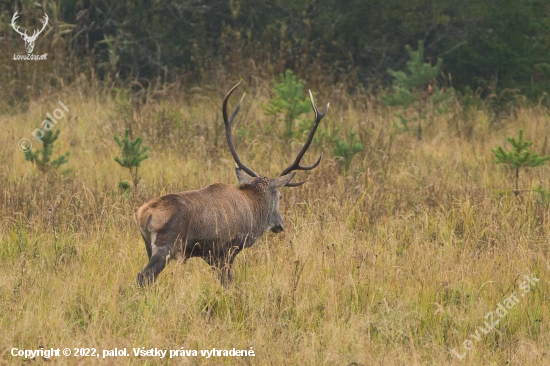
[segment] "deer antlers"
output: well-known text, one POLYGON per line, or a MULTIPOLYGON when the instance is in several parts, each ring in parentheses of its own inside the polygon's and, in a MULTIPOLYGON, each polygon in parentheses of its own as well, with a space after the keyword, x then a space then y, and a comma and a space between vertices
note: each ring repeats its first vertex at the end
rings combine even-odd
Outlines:
MULTIPOLYGON (((321 120, 327 113, 330 105, 330 103, 328 103, 323 113, 319 112, 315 103, 310 89, 309 91, 310 99, 315 115, 315 120, 313 125, 309 133, 307 140, 298 154, 294 162, 285 169, 280 175, 281 176, 285 175, 295 170, 311 170, 318 166, 322 158, 322 154, 319 158, 317 162, 309 166, 303 166, 299 164, 303 156, 309 147, 312 141, 317 128, 321 120)), ((304 180, 300 182, 292 183, 290 182, 285 185, 291 187, 299 186, 303 184, 309 180, 309 177, 304 180)))
POLYGON ((259 177, 259 175, 242 163, 236 151, 232 141, 231 130, 231 124, 233 120, 238 112, 241 103, 245 95, 242 96, 234 111, 228 120, 227 115, 227 103, 229 98, 235 89, 240 85, 241 81, 240 81, 225 95, 223 102, 222 112, 226 131, 226 138, 232 155, 238 167, 249 175, 253 177, 259 177))
POLYGON ((44 30, 48 22, 49 18, 47 14, 44 15, 44 20, 40 19, 38 19, 42 22, 43 26, 41 30, 40 31, 34 30, 32 36, 28 36, 26 32, 28 31, 26 29, 23 34, 23 32, 19 31, 20 26, 16 26, 15 20, 19 17, 18 12, 19 11, 16 11, 12 18, 12 20, 11 25, 13 29, 25 39, 31 40, 35 40, 40 33, 44 30))
MULTIPOLYGON (((295 170, 311 170, 318 166, 321 160, 322 154, 319 158, 316 163, 309 166, 304 166, 300 165, 300 161, 308 149, 312 141, 317 128, 321 120, 327 114, 330 104, 329 102, 324 112, 320 113, 315 104, 311 90, 309 90, 310 99, 315 116, 315 120, 305 143, 293 163, 283 170, 280 176, 283 176, 295 170)), ((259 177, 259 175, 242 163, 236 151, 232 141, 231 130, 231 124, 239 110, 240 106, 245 94, 243 96, 237 105, 233 113, 228 120, 227 113, 227 103, 229 98, 235 89, 240 85, 241 81, 240 81, 224 96, 222 111, 226 132, 226 138, 232 155, 239 169, 245 172, 252 177, 259 177)), ((293 183, 289 182, 285 186, 292 187, 300 186, 309 180, 309 176, 308 178, 300 182, 293 183)))

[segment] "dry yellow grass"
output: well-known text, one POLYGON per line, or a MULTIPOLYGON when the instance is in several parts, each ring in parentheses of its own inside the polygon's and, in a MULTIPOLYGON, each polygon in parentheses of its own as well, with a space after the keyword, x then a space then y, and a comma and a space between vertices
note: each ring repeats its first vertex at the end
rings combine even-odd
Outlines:
MULTIPOLYGON (((280 235, 268 234, 236 258, 234 286, 224 291, 212 270, 199 258, 184 263, 171 262, 150 289, 136 289, 135 276, 147 263, 145 248, 132 215, 139 205, 160 194, 200 188, 215 182, 236 183, 232 160, 225 143, 220 110, 222 91, 152 92, 147 104, 134 109, 133 131, 152 149, 151 158, 142 164, 142 178, 135 198, 118 195, 117 184, 129 175, 112 160, 118 151, 111 136, 123 134, 124 123, 112 98, 81 81, 62 93, 31 102, 26 110, 0 116, 2 131, 0 142, 0 364, 21 364, 23 359, 9 355, 12 349, 95 347, 100 354, 105 349, 140 347, 166 349, 254 349, 255 357, 181 357, 175 358, 117 357, 101 360, 83 357, 56 357, 54 364, 184 364, 339 365, 550 365, 548 208, 527 190, 518 201, 509 191, 513 183, 503 167, 495 167, 490 150, 522 128, 540 151, 549 127, 549 111, 541 107, 517 107, 509 117, 497 118, 485 109, 434 117, 421 144, 408 134, 394 134, 392 112, 365 96, 345 97, 336 89, 316 96, 318 106, 331 101, 331 110, 322 123, 325 128, 355 129, 366 149, 353 160, 350 171, 343 175, 328 146, 314 146, 304 160, 311 163, 320 151, 325 158, 304 187, 282 189, 286 231, 280 235), (71 110, 54 128, 62 130, 55 154, 70 151, 69 163, 45 178, 26 161, 16 142, 28 137, 60 99, 71 110), (523 275, 532 273, 540 280, 488 335, 483 334, 461 361, 449 351, 465 352, 462 344, 486 321, 485 315, 520 287, 523 275)), ((275 131, 267 132, 274 121, 263 115, 258 101, 266 100, 268 82, 248 91, 234 128, 237 148, 245 163, 260 173, 273 176, 286 166, 302 141, 292 140, 289 149, 275 131)), ((549 188, 549 169, 545 167, 521 175, 521 187, 528 190, 535 184, 549 188)))

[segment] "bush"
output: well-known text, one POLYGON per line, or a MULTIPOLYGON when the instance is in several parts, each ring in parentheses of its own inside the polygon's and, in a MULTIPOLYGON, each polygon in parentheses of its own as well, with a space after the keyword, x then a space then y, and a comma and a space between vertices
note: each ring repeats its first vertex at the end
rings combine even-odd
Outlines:
POLYGON ((53 160, 51 160, 53 152, 54 145, 60 133, 60 129, 54 133, 50 130, 46 130, 42 139, 43 143, 42 148, 35 151, 30 150, 25 152, 25 160, 26 160, 34 164, 42 173, 46 173, 52 169, 56 169, 60 166, 67 163, 70 153, 68 152, 60 156, 53 160))
POLYGON ((284 116, 285 128, 284 138, 287 139, 294 137, 294 128, 295 120, 303 114, 311 110, 310 102, 308 98, 303 96, 303 81, 296 78, 292 70, 286 70, 285 75, 281 74, 279 78, 280 81, 272 80, 274 97, 269 100, 267 104, 262 103, 262 107, 266 115, 271 115, 276 116, 281 114, 284 116))

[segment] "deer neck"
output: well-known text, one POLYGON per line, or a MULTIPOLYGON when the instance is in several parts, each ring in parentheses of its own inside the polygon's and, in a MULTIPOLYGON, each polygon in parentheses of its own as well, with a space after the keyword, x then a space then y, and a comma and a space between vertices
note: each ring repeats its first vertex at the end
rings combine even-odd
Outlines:
POLYGON ((253 227, 253 231, 259 236, 263 234, 268 229, 271 210, 269 195, 266 188, 267 186, 263 187, 263 182, 259 182, 259 184, 253 184, 241 185, 239 189, 245 198, 251 211, 253 227))

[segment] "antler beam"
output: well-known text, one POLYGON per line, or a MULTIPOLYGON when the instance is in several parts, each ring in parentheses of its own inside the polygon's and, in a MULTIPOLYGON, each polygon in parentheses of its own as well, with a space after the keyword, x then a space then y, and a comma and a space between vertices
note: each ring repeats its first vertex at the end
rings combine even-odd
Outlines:
POLYGON ((234 119, 240 108, 240 105, 245 95, 244 93, 242 97, 231 116, 230 116, 228 120, 227 113, 227 103, 229 98, 235 89, 240 85, 241 81, 240 81, 225 95, 223 102, 222 112, 226 131, 226 138, 232 155, 239 169, 245 172, 249 175, 253 177, 259 177, 259 175, 242 163, 237 153, 233 144, 231 132, 231 125, 234 119))
MULTIPOLYGON (((300 165, 300 162, 310 145, 313 140, 316 130, 321 120, 327 113, 330 105, 329 102, 326 107, 324 112, 320 113, 314 101, 313 96, 310 89, 309 91, 310 98, 313 110, 315 114, 315 120, 311 129, 308 136, 307 140, 298 154, 294 162, 285 169, 283 171, 280 175, 281 176, 285 175, 295 170, 305 170, 303 171, 311 170, 318 166, 322 158, 322 154, 319 158, 316 163, 309 166, 304 166, 300 165)), ((288 187, 294 187, 299 186, 303 184, 309 180, 309 176, 308 178, 300 182, 294 183, 290 182, 285 185, 288 187)))

